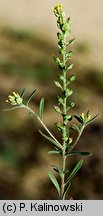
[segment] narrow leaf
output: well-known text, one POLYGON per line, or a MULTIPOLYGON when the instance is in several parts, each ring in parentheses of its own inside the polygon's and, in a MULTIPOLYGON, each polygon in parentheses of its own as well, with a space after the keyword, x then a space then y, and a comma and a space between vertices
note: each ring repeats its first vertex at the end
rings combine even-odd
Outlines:
POLYGON ((79 134, 80 132, 80 130, 78 126, 74 124, 72 125, 72 129, 76 130, 79 134))
POLYGON ((49 177, 56 188, 59 194, 60 194, 60 187, 56 178, 52 172, 50 171, 48 171, 48 173, 49 177))
POLYGON ((31 94, 28 99, 27 104, 27 106, 34 95, 36 91, 36 88, 31 94))
POLYGON ((75 38, 74 38, 70 40, 69 41, 69 46, 71 43, 71 46, 74 42, 75 38))
POLYGON ((67 66, 66 70, 71 70, 73 68, 73 64, 71 64, 67 66))
POLYGON ((82 125, 83 123, 83 122, 79 116, 75 115, 74 116, 78 122, 79 121, 82 125))
POLYGON ((60 61, 59 57, 57 57, 53 56, 54 61, 58 64, 60 63, 60 61))
POLYGON ((97 118, 99 114, 98 114, 95 116, 90 120, 85 124, 88 125, 89 124, 97 118))
POLYGON ((63 89, 60 83, 56 81, 54 81, 55 85, 60 88, 63 89))
POLYGON ((80 160, 74 168, 73 170, 67 179, 67 180, 66 184, 71 181, 71 180, 79 170, 81 167, 83 163, 83 160, 80 160))
POLYGON ((10 111, 24 107, 22 106, 14 106, 16 107, 7 108, 9 109, 5 109, 2 111, 10 111))
POLYGON ((48 154, 60 154, 61 152, 62 151, 57 151, 59 150, 55 151, 57 150, 50 150, 52 151, 48 151, 48 154))
POLYGON ((89 109, 86 114, 87 118, 88 118, 90 111, 89 113, 89 109))
POLYGON ((43 117, 44 105, 44 98, 41 98, 39 108, 39 115, 42 121, 43 117))
POLYGON ((44 134, 39 130, 40 134, 52 143, 52 144, 60 149, 62 149, 62 145, 56 142, 53 138, 49 137, 48 136, 44 134))
POLYGON ((61 175, 59 176, 63 175, 63 171, 58 167, 54 165, 52 165, 52 168, 57 172, 61 175))
POLYGON ((86 156, 91 156, 93 154, 89 152, 85 152, 75 151, 77 152, 72 152, 68 154, 65 155, 68 156, 77 155, 86 156))
POLYGON ((20 96, 22 99, 25 93, 25 87, 20 95, 20 96))

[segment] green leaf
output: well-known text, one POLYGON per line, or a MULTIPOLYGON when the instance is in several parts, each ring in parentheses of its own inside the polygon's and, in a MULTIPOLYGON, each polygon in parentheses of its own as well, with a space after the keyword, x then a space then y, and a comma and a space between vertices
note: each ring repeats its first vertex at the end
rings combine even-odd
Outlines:
POLYGON ((73 39, 69 40, 69 46, 71 44, 72 45, 74 43, 75 39, 74 37, 73 39))
POLYGON ((71 101, 69 105, 71 105, 69 106, 73 108, 75 106, 76 102, 76 101, 71 101))
POLYGON ((89 124, 97 118, 99 114, 98 114, 95 116, 90 120, 85 124, 88 125, 89 124))
POLYGON ((57 34, 58 39, 61 40, 63 39, 63 37, 61 33, 59 31, 57 34))
POLYGON ((62 145, 56 142, 53 138, 49 137, 48 136, 44 134, 39 130, 40 134, 52 143, 52 144, 60 149, 62 149, 62 145))
POLYGON ((54 170, 55 171, 59 173, 61 177, 64 173, 63 170, 58 167, 54 165, 52 165, 52 167, 54 170))
POLYGON ((58 43, 58 47, 61 48, 63 47, 63 40, 59 40, 58 43))
POLYGON ((63 138, 61 139, 66 142, 67 140, 68 142, 68 137, 66 136, 63 138))
POLYGON ((55 123, 56 128, 61 132, 62 132, 63 128, 62 124, 60 123, 55 123))
POLYGON ((71 181, 71 180, 79 170, 81 167, 83 163, 83 160, 80 160, 77 165, 76 165, 71 173, 67 179, 67 180, 66 184, 71 181))
POLYGON ((56 188, 60 196, 60 187, 56 178, 52 172, 50 171, 48 171, 48 173, 49 177, 56 188))
POLYGON ((19 109, 25 106, 16 106, 14 107, 13 107, 6 109, 2 110, 5 111, 11 111, 17 109, 19 109))
POLYGON ((71 33, 71 22, 70 17, 69 17, 62 26, 62 31, 66 33, 67 35, 71 33))
POLYGON ((66 78, 62 75, 59 75, 59 77, 62 81, 66 82, 66 78))
POLYGON ((58 52, 62 55, 65 55, 66 53, 66 48, 60 48, 62 49, 58 52))
POLYGON ((62 98, 58 96, 57 97, 58 104, 64 105, 63 104, 63 98, 62 98))
POLYGON ((74 124, 73 124, 71 128, 75 130, 79 133, 80 133, 80 130, 78 126, 74 124))
POLYGON ((64 190, 63 196, 64 198, 67 193, 71 185, 71 182, 69 182, 65 185, 64 190))
POLYGON ((60 154, 62 152, 57 150, 52 150, 47 152, 49 153, 47 154, 60 154))
POLYGON ((73 51, 69 51, 66 55, 66 60, 71 59, 73 55, 73 51))
POLYGON ((68 41, 70 42, 67 42, 66 46, 73 45, 75 40, 75 38, 72 39, 68 41))
POLYGON ((76 77, 75 75, 71 75, 69 79, 70 83, 71 82, 75 81, 76 77))
POLYGON ((66 115, 64 118, 64 123, 67 124, 69 120, 70 122, 72 119, 72 115, 66 115))
POLYGON ((36 88, 30 95, 27 102, 27 107, 30 101, 34 95, 36 91, 36 88))
POLYGON ((64 64, 61 62, 60 63, 58 66, 61 71, 63 71, 65 68, 64 64))
POLYGON ((68 156, 77 155, 86 156, 91 156, 93 154, 89 152, 85 152, 75 151, 77 152, 72 152, 68 154, 65 155, 68 156))
POLYGON ((88 119, 89 113, 90 115, 89 109, 86 114, 86 115, 88 119))
POLYGON ((59 57, 57 57, 53 56, 54 61, 58 64, 60 64, 60 60, 59 57))
POLYGON ((59 107, 58 106, 54 106, 55 110, 60 113, 61 113, 61 111, 59 107))
POLYGON ((73 90, 67 88, 65 92, 65 96, 68 97, 72 95, 73 94, 73 90))
POLYGON ((65 119, 70 121, 71 119, 72 121, 72 115, 67 115, 66 114, 65 119))
POLYGON ((61 28, 59 21, 58 23, 57 21, 57 26, 60 30, 61 28))
POLYGON ((25 87, 20 95, 20 96, 22 99, 25 93, 25 87))
POLYGON ((41 98, 39 108, 39 115, 41 119, 42 120, 43 120, 43 116, 44 106, 44 98, 41 98))
POLYGON ((83 120, 81 120, 81 118, 79 116, 75 115, 74 116, 78 122, 79 121, 82 125, 83 124, 83 120))
POLYGON ((67 66, 66 71, 69 70, 71 70, 72 69, 74 64, 71 64, 67 66))
POLYGON ((63 90, 63 89, 60 83, 56 81, 54 81, 55 85, 63 90))

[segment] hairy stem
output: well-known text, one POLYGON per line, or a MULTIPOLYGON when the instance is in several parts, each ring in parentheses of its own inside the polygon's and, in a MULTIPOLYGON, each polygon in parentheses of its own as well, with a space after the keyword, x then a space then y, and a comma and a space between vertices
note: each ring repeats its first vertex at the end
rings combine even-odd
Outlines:
POLYGON ((35 115, 44 128, 47 132, 53 139, 54 140, 56 141, 56 144, 57 142, 61 150, 62 148, 62 146, 58 141, 49 130, 44 123, 40 118, 37 113, 35 113, 32 109, 27 106, 24 105, 23 107, 25 108, 35 115))
POLYGON ((80 131, 79 135, 78 135, 76 140, 70 149, 69 152, 71 152, 71 150, 75 147, 79 140, 81 136, 84 129, 84 126, 82 126, 80 131))
MULTIPOLYGON (((66 126, 64 120, 65 122, 65 117, 67 113, 67 99, 65 95, 66 87, 67 86, 66 79, 66 73, 64 69, 63 74, 64 77, 63 82, 63 92, 64 96, 63 107, 63 130, 62 137, 63 143, 62 158, 62 165, 63 175, 61 177, 61 194, 60 198, 63 199, 65 199, 64 195, 63 197, 64 191, 65 181, 65 177, 66 161, 66 154, 65 156, 66 151, 65 153, 66 147, 66 143, 65 139, 66 135, 66 126)), ((65 68, 66 65, 66 57, 64 53, 63 58, 63 64, 65 68)), ((64 37, 64 43, 66 42, 65 35, 64 37)))

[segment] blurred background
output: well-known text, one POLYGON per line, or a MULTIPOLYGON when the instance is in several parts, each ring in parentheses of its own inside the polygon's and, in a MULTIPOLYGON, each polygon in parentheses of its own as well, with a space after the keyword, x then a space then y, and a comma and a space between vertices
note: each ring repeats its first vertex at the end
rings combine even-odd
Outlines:
MULTIPOLYGON (((54 85, 53 80, 57 79, 58 70, 52 59, 53 54, 57 55, 58 51, 56 35, 57 31, 56 24, 56 20, 50 8, 59 2, 56 0, 43 0, 42 2, 35 0, 0 0, 0 199, 58 199, 57 194, 47 175, 48 170, 51 169, 51 164, 60 164, 60 158, 46 153, 52 148, 51 144, 44 139, 38 132, 39 129, 43 130, 41 125, 25 110, 20 110, 9 112, 2 111, 9 106, 5 101, 8 95, 13 91, 20 93, 25 86, 26 90, 25 100, 34 89, 37 89, 35 97, 31 100, 31 106, 34 110, 38 110, 39 102, 41 97, 45 97, 45 103, 44 122, 56 137, 60 141, 60 135, 55 129, 54 123, 58 121, 59 116, 55 111, 53 107, 56 103, 56 97, 58 90, 54 85)), ((74 93, 73 97, 77 100, 76 107, 71 111, 77 114, 85 112, 89 109, 92 116, 99 113, 99 117, 91 125, 87 127, 75 149, 78 150, 89 151, 93 153, 93 156, 84 158, 84 165, 74 179, 69 193, 67 199, 71 197, 74 199, 103 199, 103 11, 102 13, 103 4, 102 0, 95 1, 91 0, 84 1, 80 0, 76 1, 72 0, 60 0, 64 5, 67 15, 71 17, 72 23, 72 33, 70 38, 76 37, 76 41, 73 47, 74 55, 73 59, 74 67, 73 71, 77 76, 77 80, 73 85, 74 93)), ((72 158, 67 162, 70 169, 82 158, 78 157, 72 158)))

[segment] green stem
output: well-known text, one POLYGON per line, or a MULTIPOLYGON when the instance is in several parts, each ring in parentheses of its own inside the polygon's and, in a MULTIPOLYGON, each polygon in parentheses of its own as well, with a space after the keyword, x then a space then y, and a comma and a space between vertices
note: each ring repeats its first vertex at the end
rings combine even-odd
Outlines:
MULTIPOLYGON (((67 83, 66 79, 67 79, 66 75, 66 71, 64 69, 63 72, 63 77, 64 75, 63 84, 63 92, 64 96, 63 107, 63 130, 62 137, 63 143, 62 158, 62 165, 63 175, 61 177, 61 191, 60 198, 64 200, 65 198, 65 196, 63 196, 64 192, 65 181, 65 177, 66 161, 66 154, 65 156, 66 151, 65 153, 66 147, 66 143, 65 139, 66 135, 66 126, 64 120, 65 122, 65 118, 67 111, 67 99, 65 95, 66 87, 67 87, 67 83)), ((64 53, 63 58, 63 64, 65 68, 66 65, 66 56, 64 53)), ((66 39, 64 35, 64 44, 66 41, 66 39)))
POLYGON ((84 126, 82 126, 80 131, 79 135, 78 135, 76 140, 70 149, 69 152, 71 152, 71 150, 75 147, 79 140, 81 136, 84 129, 84 126))
POLYGON ((40 118, 37 113, 35 113, 32 109, 25 105, 21 106, 25 108, 35 115, 44 128, 47 132, 56 142, 56 144, 57 142, 60 147, 60 149, 64 148, 62 146, 58 141, 49 130, 44 123, 40 118))

